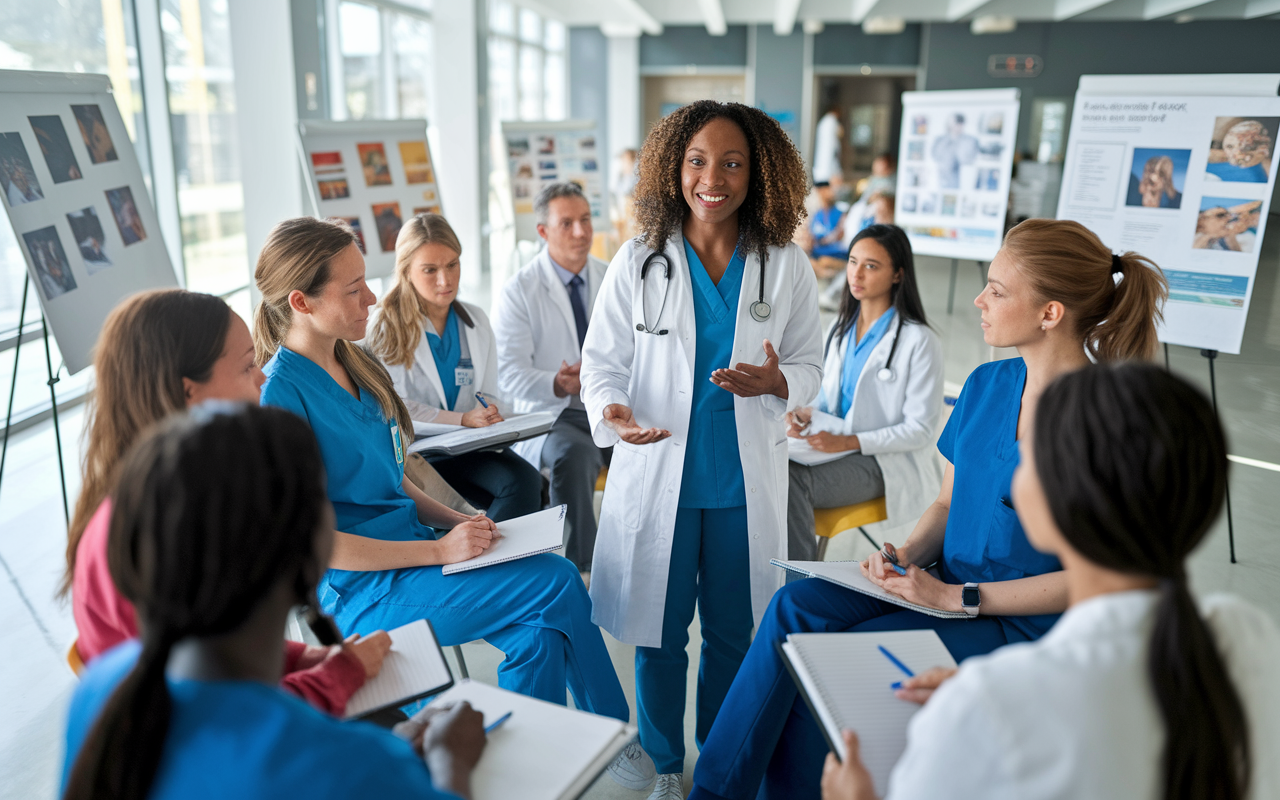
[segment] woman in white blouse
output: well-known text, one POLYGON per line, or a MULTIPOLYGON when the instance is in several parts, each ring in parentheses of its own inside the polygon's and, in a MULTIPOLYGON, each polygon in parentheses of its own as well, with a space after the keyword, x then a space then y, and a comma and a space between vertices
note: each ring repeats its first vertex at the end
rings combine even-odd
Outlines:
MULTIPOLYGON (((1032 436, 1021 441, 1022 460, 1013 480, 1013 502, 1032 545, 1058 556, 1064 565, 1071 606, 1049 633, 1036 642, 1009 646, 966 662, 959 672, 935 670, 907 682, 900 698, 928 703, 909 725, 907 749, 889 779, 888 798, 1116 798, 1216 798, 1231 800, 1280 798, 1280 693, 1274 684, 1280 656, 1280 631, 1266 615, 1235 597, 1218 595, 1196 604, 1188 590, 1185 561, 1218 517, 1227 485, 1226 437, 1207 398, 1184 381, 1151 364, 1094 365, 1059 378, 1038 401, 1032 436)), ((875 796, 870 777, 857 757, 857 738, 844 732, 851 756, 843 765, 829 755, 822 779, 825 800, 866 800, 875 796)))

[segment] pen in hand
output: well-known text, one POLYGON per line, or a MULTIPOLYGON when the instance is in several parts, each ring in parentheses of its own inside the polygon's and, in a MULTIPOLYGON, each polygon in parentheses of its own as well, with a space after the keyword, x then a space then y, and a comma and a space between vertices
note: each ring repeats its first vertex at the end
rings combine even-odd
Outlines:
POLYGON ((490 407, 486 400, 480 392, 476 392, 474 395, 476 399, 481 405, 484 409, 488 409, 490 407))
MULTIPOLYGON (((914 673, 900 660, 882 645, 878 645, 878 650, 909 678, 915 677, 914 673)), ((902 688, 902 681, 891 684, 891 689, 896 691, 902 688)))
POLYGON ((485 727, 485 732, 486 736, 490 734, 502 725, 512 716, 513 712, 509 711, 491 724, 485 727))
POLYGON ((885 542, 881 551, 881 555, 896 572, 900 575, 906 576, 906 569, 899 565, 896 550, 891 543, 885 542))

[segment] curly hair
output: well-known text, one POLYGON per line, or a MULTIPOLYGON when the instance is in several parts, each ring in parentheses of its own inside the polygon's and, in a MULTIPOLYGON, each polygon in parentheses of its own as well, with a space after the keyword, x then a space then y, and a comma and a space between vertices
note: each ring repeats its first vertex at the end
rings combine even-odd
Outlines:
POLYGON ((657 252, 662 250, 673 232, 681 226, 689 210, 682 191, 681 174, 685 151, 693 137, 712 120, 722 117, 735 123, 742 131, 748 143, 750 166, 748 193, 738 212, 739 229, 743 248, 757 253, 763 263, 768 246, 783 247, 791 241, 794 231, 806 214, 804 206, 808 185, 803 159, 778 123, 762 111, 743 104, 701 100, 677 109, 654 126, 640 150, 639 177, 635 190, 635 214, 642 241, 657 252))

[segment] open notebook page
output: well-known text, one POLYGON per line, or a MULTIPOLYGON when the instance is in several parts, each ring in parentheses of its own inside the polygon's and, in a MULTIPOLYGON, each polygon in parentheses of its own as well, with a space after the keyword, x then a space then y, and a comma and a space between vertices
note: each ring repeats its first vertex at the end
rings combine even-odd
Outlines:
MULTIPOLYGON (((790 460, 803 465, 813 466, 831 462, 858 451, 854 450, 828 453, 816 450, 803 438, 788 437, 788 454, 790 460)), ((814 408, 810 424, 805 433, 810 435, 819 432, 844 433, 844 420, 838 417, 814 408)))
POLYGON ((564 520, 568 506, 559 505, 531 514, 497 523, 497 530, 501 537, 493 542, 483 554, 467 560, 444 566, 441 573, 448 575, 488 566, 555 550, 563 547, 564 520))
POLYGON ((896 697, 890 685, 908 677, 877 648, 884 646, 916 674, 934 667, 955 667, 956 663, 933 629, 866 633, 818 633, 789 635, 783 648, 833 748, 842 761, 846 756, 841 731, 849 728, 858 734, 863 762, 874 779, 878 797, 886 796, 889 775, 906 747, 907 724, 920 707, 896 697))
POLYGON ((345 715, 349 719, 392 705, 401 705, 425 694, 448 687, 452 682, 452 676, 439 646, 426 620, 419 620, 388 632, 393 644, 378 675, 370 680, 353 695, 347 704, 345 715))
POLYGON ((867 595, 901 607, 939 618, 964 619, 972 619, 969 615, 962 611, 957 612, 937 609, 912 603, 897 595, 891 593, 874 583, 863 574, 858 561, 787 561, 772 559, 770 564, 804 575, 821 579, 867 595))
MULTIPOLYGON (((556 419, 555 415, 543 411, 511 417, 489 426, 477 428, 459 428, 451 432, 428 436, 413 443, 409 448, 410 452, 430 451, 434 452, 465 447, 473 442, 487 442, 510 443, 525 437, 532 433, 549 430, 556 419)), ((415 433, 419 427, 415 422, 415 433)))

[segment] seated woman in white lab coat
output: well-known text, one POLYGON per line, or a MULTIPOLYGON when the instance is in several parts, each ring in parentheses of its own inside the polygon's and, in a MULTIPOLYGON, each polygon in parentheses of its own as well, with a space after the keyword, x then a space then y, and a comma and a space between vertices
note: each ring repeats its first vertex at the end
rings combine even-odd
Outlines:
MULTIPOLYGON (((1197 603, 1188 590, 1187 559, 1218 518, 1225 494, 1228 468, 1224 432, 1206 396, 1185 381, 1152 364, 1124 363, 1117 366, 1095 365, 1061 377, 1043 393, 1035 413, 1032 435, 1020 440, 1021 460, 1011 485, 1015 506, 1032 546, 1057 556, 1064 565, 1070 608, 1044 638, 971 658, 957 671, 933 670, 907 682, 899 697, 928 703, 909 725, 907 747, 888 781, 889 799, 951 797, 1018 798, 1273 798, 1280 794, 1280 693, 1275 690, 1275 666, 1280 660, 1280 630, 1263 612, 1235 597, 1217 594, 1197 603)), ((829 755, 822 782, 824 800, 868 800, 876 795, 850 732, 844 732, 853 756, 842 765, 829 755)))
POLYGON ((897 226, 876 224, 859 231, 849 250, 845 286, 839 314, 826 336, 823 385, 814 403, 789 414, 788 436, 803 438, 813 450, 842 457, 816 465, 789 462, 788 527, 789 559, 814 561, 816 554, 814 509, 836 508, 885 496, 889 525, 907 525, 920 515, 939 489, 943 470, 934 454, 935 432, 941 411, 944 373, 942 350, 938 335, 928 327, 916 280, 912 250, 906 234, 897 226), (815 407, 820 412, 818 424, 813 422, 815 407))
MULTIPOLYGON (((503 421, 499 410, 497 350, 488 315, 477 306, 458 300, 461 244, 444 216, 422 213, 406 221, 397 238, 395 282, 380 303, 366 343, 390 373, 395 388, 415 421, 481 427, 503 421)), ((500 521, 535 512, 541 508, 541 477, 535 468, 508 449, 428 459, 439 474, 472 505, 487 510, 489 518, 500 521)))

